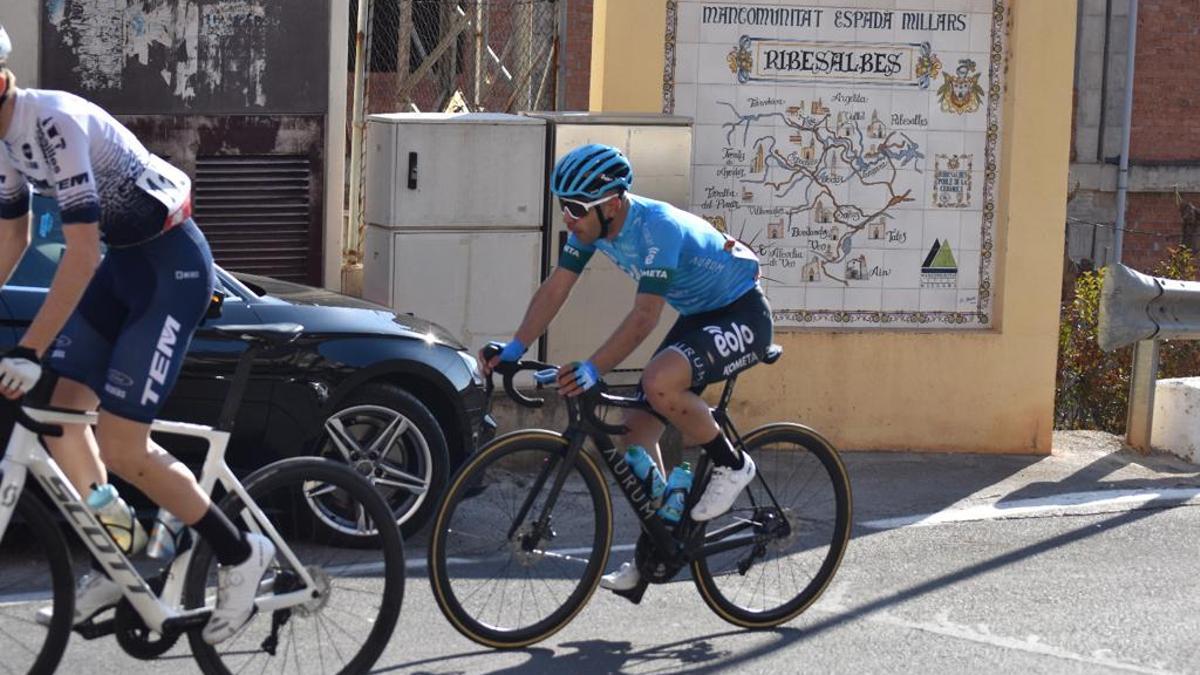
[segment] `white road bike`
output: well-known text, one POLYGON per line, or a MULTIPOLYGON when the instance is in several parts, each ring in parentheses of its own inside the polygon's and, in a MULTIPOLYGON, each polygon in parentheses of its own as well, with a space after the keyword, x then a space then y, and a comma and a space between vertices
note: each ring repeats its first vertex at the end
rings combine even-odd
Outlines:
POLYGON ((211 547, 194 536, 195 546, 184 545, 161 573, 146 577, 113 541, 39 441, 38 435, 61 436, 63 424, 96 423, 96 415, 10 404, 5 407, 16 420, 0 470, 0 672, 52 673, 60 662, 73 629, 87 640, 114 634, 124 651, 140 659, 158 659, 186 633, 195 659, 204 672, 365 672, 373 666, 392 635, 403 599, 405 564, 401 537, 387 503, 358 472, 342 463, 322 458, 292 458, 271 463, 239 481, 224 460, 236 412, 249 381, 251 362, 259 355, 300 338, 303 328, 296 323, 205 328, 236 346, 238 339, 245 344, 217 427, 166 421, 154 421, 151 431, 203 438, 209 447, 198 484, 208 495, 221 485, 219 506, 237 523, 274 541, 276 556, 259 586, 253 618, 236 636, 214 647, 205 643, 200 634, 215 603, 216 563, 211 547), (73 628, 75 574, 88 562, 86 553, 75 568, 67 538, 47 502, 57 508, 66 524, 112 580, 121 586, 123 597, 109 620, 91 619, 73 628), (327 540, 328 529, 311 526, 315 505, 376 532, 377 550, 347 550, 327 540), (48 627, 35 622, 36 609, 50 603, 53 611, 48 627))

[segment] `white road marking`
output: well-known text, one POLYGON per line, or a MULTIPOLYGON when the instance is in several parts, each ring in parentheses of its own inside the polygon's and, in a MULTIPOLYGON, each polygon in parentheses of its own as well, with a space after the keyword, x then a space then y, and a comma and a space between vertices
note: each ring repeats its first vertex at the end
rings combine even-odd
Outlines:
MULTIPOLYGON (((1030 635, 1023 639, 993 634, 984 627, 982 631, 972 627, 951 622, 945 617, 939 617, 938 623, 912 621, 901 618, 889 613, 873 613, 861 618, 866 621, 909 630, 914 630, 997 647, 1128 672, 1159 675, 1174 672, 1167 670, 1125 662, 1112 657, 1108 650, 1098 650, 1090 655, 1080 654, 1049 644, 1041 642, 1038 636, 1030 635)), ((819 601, 812 609, 839 615, 855 612, 853 607, 840 606, 819 601)))
POLYGON ((1082 515, 1129 511, 1144 507, 1154 502, 1156 506, 1200 505, 1200 488, 1169 488, 1171 489, 1105 490, 1059 494, 1046 497, 984 503, 960 502, 938 512, 866 521, 857 524, 870 529, 884 530, 912 527, 930 526, 950 523, 1060 515, 1082 515))

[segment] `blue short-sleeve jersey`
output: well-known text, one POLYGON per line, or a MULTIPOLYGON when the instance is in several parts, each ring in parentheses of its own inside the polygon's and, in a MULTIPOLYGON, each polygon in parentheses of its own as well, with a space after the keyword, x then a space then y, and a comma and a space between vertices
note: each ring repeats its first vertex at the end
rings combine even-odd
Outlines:
POLYGON ((602 251, 621 269, 638 283, 638 292, 660 295, 683 316, 717 309, 730 304, 757 285, 759 273, 759 260, 748 247, 720 232, 702 218, 663 202, 627 193, 629 208, 619 236, 612 240, 599 240, 590 245, 584 244, 572 233, 560 255, 560 266, 579 273, 596 250, 602 251))

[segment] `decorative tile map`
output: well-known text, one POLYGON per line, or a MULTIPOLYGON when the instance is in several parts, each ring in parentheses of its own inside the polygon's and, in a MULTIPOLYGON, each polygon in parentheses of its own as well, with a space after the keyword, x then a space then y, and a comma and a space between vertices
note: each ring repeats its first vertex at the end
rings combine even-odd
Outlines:
POLYGON ((753 247, 762 261, 763 283, 779 326, 988 328, 991 322, 996 183, 1008 9, 1006 0, 788 0, 751 2, 699 0, 668 0, 664 111, 694 117, 692 210, 753 247))

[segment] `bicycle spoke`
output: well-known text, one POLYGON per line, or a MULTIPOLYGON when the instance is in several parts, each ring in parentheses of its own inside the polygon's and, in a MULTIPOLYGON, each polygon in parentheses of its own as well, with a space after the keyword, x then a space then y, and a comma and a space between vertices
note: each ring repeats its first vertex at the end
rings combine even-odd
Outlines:
POLYGON ((346 662, 346 659, 342 656, 332 633, 325 624, 325 619, 319 616, 318 616, 316 621, 317 625, 324 629, 332 647, 333 647, 335 652, 338 656, 340 662, 346 662))
POLYGON ((573 556, 574 555, 561 554, 551 551, 541 550, 536 550, 533 552, 541 555, 546 558, 582 563, 586 565, 589 561, 588 559, 580 558, 573 556))
POLYGON ((323 657, 324 653, 321 647, 320 617, 318 615, 312 623, 313 632, 316 640, 318 658, 321 665, 321 672, 325 672, 324 658, 323 657))

